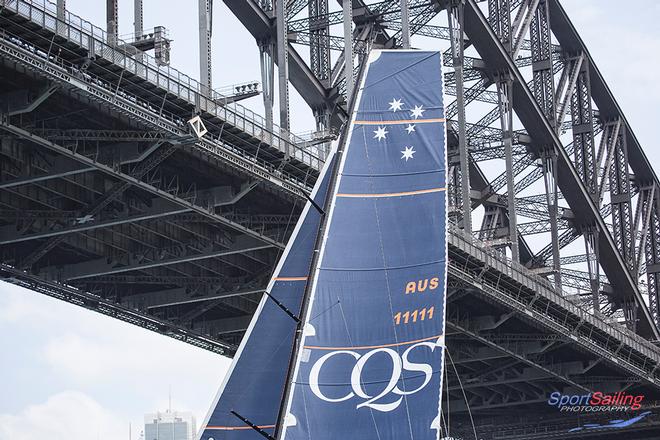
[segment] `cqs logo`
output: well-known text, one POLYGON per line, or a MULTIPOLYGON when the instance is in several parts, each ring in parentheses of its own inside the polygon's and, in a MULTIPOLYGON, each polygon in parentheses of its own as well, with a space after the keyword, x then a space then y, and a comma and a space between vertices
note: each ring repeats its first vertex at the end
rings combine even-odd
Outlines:
MULTIPOLYGON (((411 362, 408 358, 412 351, 429 349, 432 353, 439 343, 434 342, 421 342, 407 348, 400 356, 396 351, 389 348, 378 348, 363 354, 350 350, 339 350, 328 353, 318 359, 310 370, 309 382, 312 392, 319 398, 327 402, 336 403, 343 402, 356 397, 361 398, 362 402, 357 404, 356 409, 366 407, 383 412, 388 412, 398 408, 404 396, 417 393, 430 383, 434 370, 430 364, 411 362), (356 362, 351 372, 350 380, 352 391, 341 397, 333 398, 324 395, 319 386, 319 378, 322 369, 328 360, 336 356, 352 356, 356 362), (366 365, 370 358, 379 353, 385 353, 390 357, 392 364, 392 373, 389 380, 382 390, 374 395, 369 395, 363 387, 364 381, 362 376, 366 365), (401 377, 403 371, 417 372, 424 374, 424 380, 418 387, 412 390, 402 390, 398 388, 397 384, 401 377), (398 397, 395 401, 383 404, 382 400, 391 393, 398 397)), ((367 382, 373 383, 372 379, 367 382)))

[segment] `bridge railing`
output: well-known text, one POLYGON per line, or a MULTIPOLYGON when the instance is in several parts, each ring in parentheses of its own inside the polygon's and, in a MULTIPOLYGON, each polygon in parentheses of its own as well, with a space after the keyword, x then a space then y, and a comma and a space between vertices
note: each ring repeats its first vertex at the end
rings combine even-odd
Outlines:
POLYGON ((524 266, 501 255, 492 247, 472 236, 467 234, 455 225, 449 224, 450 243, 466 251, 471 255, 479 255, 475 250, 481 251, 500 264, 496 264, 496 269, 536 292, 540 293, 549 300, 612 337, 620 341, 624 341, 646 356, 660 357, 660 348, 632 331, 616 323, 606 323, 602 318, 597 316, 563 297, 548 280, 531 272, 524 266))
POLYGON ((144 52, 131 53, 126 49, 127 43, 119 39, 112 44, 106 31, 74 14, 65 11, 64 20, 58 19, 56 4, 46 0, 0 0, 0 6, 25 18, 45 29, 49 30, 89 51, 90 57, 99 56, 131 73, 160 87, 179 98, 190 103, 253 136, 313 168, 320 169, 322 165, 322 159, 315 154, 301 147, 308 143, 304 140, 274 124, 272 131, 268 130, 265 118, 251 110, 237 103, 217 104, 223 101, 224 95, 214 90, 208 90, 196 80, 170 66, 159 65, 155 58, 144 52))
MULTIPOLYGON (((99 77, 78 71, 70 62, 41 50, 19 36, 0 28, 0 51, 3 57, 7 57, 31 70, 37 71, 51 81, 73 88, 93 100, 105 102, 117 111, 135 118, 150 127, 155 128, 165 137, 182 138, 190 133, 184 118, 159 109, 143 99, 117 88, 99 77)), ((195 148, 203 154, 207 154, 237 166, 254 176, 273 183, 296 196, 302 197, 304 189, 309 190, 309 183, 306 178, 300 178, 257 156, 225 142, 217 136, 205 136, 195 143, 195 148)))

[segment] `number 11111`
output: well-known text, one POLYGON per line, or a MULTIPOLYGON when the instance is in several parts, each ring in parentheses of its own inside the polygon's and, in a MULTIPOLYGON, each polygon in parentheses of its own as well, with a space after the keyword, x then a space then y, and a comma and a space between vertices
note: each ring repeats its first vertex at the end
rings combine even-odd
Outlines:
POLYGON ((434 308, 433 306, 429 308, 416 309, 413 311, 399 312, 394 315, 394 319, 395 325, 406 324, 412 322, 423 321, 427 319, 433 319, 434 308))

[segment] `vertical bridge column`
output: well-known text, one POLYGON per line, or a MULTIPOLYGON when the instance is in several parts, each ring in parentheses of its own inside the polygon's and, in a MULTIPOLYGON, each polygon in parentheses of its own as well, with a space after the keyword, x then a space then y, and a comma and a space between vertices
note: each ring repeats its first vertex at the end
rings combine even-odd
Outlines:
POLYGON ((557 170, 557 153, 552 149, 543 153, 542 160, 546 198, 550 217, 553 272, 555 289, 560 293, 562 290, 560 253, 558 231, 558 199, 557 170))
POLYGON ((541 0, 532 18, 530 31, 532 55, 533 85, 533 90, 536 100, 551 126, 555 127, 556 117, 555 95, 552 55, 552 43, 550 31, 549 16, 549 8, 547 0, 541 0))
MULTIPOLYGON (((549 16, 549 5, 547 0, 539 0, 535 9, 531 10, 530 36, 531 42, 533 78, 533 92, 535 98, 546 118, 552 127, 556 126, 555 90, 552 57, 552 45, 549 16)), ((558 224, 558 202, 557 169, 557 152, 553 148, 545 151, 541 158, 543 167, 546 198, 549 210, 553 269, 553 274, 555 289, 561 292, 562 288, 558 224)), ((523 34, 517 41, 518 48, 522 40, 523 34)))
POLYGON ((198 5, 199 29, 199 51, 200 73, 200 81, 202 88, 201 92, 210 97, 212 88, 212 48, 211 44, 212 34, 212 0, 199 0, 198 5))
POLYGON ((350 105, 350 102, 354 87, 354 73, 353 46, 352 23, 352 0, 343 0, 343 19, 344 41, 344 74, 346 82, 346 97, 347 105, 350 105))
MULTIPOLYGON (((331 62, 330 49, 328 11, 328 0, 310 0, 308 6, 310 30, 310 65, 315 76, 322 82, 325 87, 330 87, 331 77, 331 62)), ((325 106, 312 109, 315 118, 316 126, 316 131, 320 133, 330 129, 330 110, 325 106)), ((324 158, 327 153, 330 145, 326 143, 320 146, 319 152, 324 158)))
MULTIPOLYGON (((316 131, 322 136, 326 136, 331 128, 331 109, 326 106, 322 106, 313 110, 315 121, 316 131)), ((318 152, 321 158, 321 159, 325 160, 330 150, 331 143, 325 141, 319 148, 318 152)))
POLYGON ((57 0, 56 6, 57 14, 57 18, 61 20, 64 20, 65 16, 66 6, 66 0, 57 0))
POLYGON ((462 208, 462 227, 468 234, 472 234, 469 164, 469 155, 466 138, 466 126, 465 103, 463 76, 464 44, 463 14, 464 0, 452 0, 448 9, 448 17, 450 33, 451 49, 454 70, 456 89, 456 100, 458 115, 458 142, 460 166, 454 170, 460 182, 456 182, 455 190, 460 187, 460 206, 456 208, 462 208))
POLYGON ((579 65, 579 70, 571 98, 572 127, 575 152, 574 162, 579 176, 584 183, 594 202, 597 197, 597 175, 595 155, 592 102, 588 66, 586 60, 579 65))
POLYGON ((401 33, 401 45, 403 49, 410 49, 411 45, 410 25, 409 18, 409 9, 408 0, 401 0, 401 26, 402 24, 401 33))
MULTIPOLYGON (((627 135, 625 127, 622 123, 616 139, 613 139, 614 145, 613 158, 609 173, 610 198, 612 210, 612 225, 614 241, 629 271, 633 273, 635 264, 633 226, 631 199, 631 186, 629 169, 626 137, 627 135)), ((637 306, 635 300, 631 298, 620 298, 628 328, 634 331, 636 327, 637 306)))
POLYGON ((622 125, 614 142, 613 161, 609 170, 610 196, 612 208, 612 215, 614 239, 627 267, 633 270, 634 262, 634 243, 631 228, 632 224, 631 201, 630 180, 625 126, 622 125))
POLYGON ((142 36, 144 32, 143 27, 143 0, 134 0, 134 37, 136 40, 142 36))
POLYGON ((597 228, 590 226, 584 231, 585 247, 588 271, 592 296, 592 305, 594 314, 600 311, 600 273, 598 259, 599 259, 598 246, 598 236, 599 232, 597 228))
POLYGON ((273 130, 273 118, 274 90, 274 59, 273 54, 274 48, 271 39, 258 42, 260 53, 260 61, 263 99, 266 124, 266 128, 268 131, 268 141, 270 144, 273 130))
MULTIPOLYGON (((134 0, 134 42, 144 34, 143 24, 143 0, 134 0)), ((144 58, 142 52, 138 52, 136 55, 136 65, 138 72, 144 74, 144 70, 142 68, 144 58)))
POLYGON ((517 218, 515 206, 515 188, 513 160, 513 148, 512 144, 513 130, 513 110, 512 99, 513 81, 508 73, 498 78, 497 82, 498 98, 500 110, 500 118, 502 133, 502 140, 505 152, 507 192, 507 205, 509 229, 509 237, 511 249, 511 257, 513 261, 520 262, 519 247, 517 232, 517 218))
POLYGON ((117 44, 118 36, 118 0, 106 0, 106 6, 107 38, 108 44, 113 45, 117 44))
POLYGON ((651 209, 648 236, 645 246, 646 258, 646 269, 650 310, 656 326, 660 326, 660 297, 659 299, 660 291, 660 195, 657 190, 651 202, 651 209))
POLYGON ((488 20, 490 25, 497 36, 500 40, 506 50, 510 53, 512 49, 511 27, 510 6, 510 0, 488 0, 488 20))
POLYGON ((66 0, 57 0, 56 8, 58 21, 57 24, 57 33, 64 36, 64 30, 65 28, 64 23, 66 19, 66 0))
MULTIPOLYGON (((290 128, 289 111, 289 90, 288 86, 289 78, 288 53, 288 32, 286 18, 286 0, 278 0, 276 4, 276 29, 277 39, 278 71, 279 99, 280 127, 282 131, 281 136, 288 140, 290 128)), ((290 154, 288 141, 285 144, 285 160, 288 160, 290 154)))
MULTIPOLYGON (((513 111, 512 98, 513 80, 510 72, 497 72, 496 84, 498 93, 498 102, 502 134, 502 140, 505 152, 507 191, 507 206, 509 221, 509 239, 511 248, 512 260, 516 262, 520 261, 517 231, 517 220, 515 208, 515 197, 512 140, 513 132, 513 111)), ((510 12, 511 8, 510 0, 488 0, 489 15, 488 19, 491 26, 507 51, 511 54, 512 48, 511 17, 510 12)))
POLYGON ((330 62, 329 22, 327 17, 328 11, 328 0, 310 0, 308 5, 310 29, 310 64, 312 71, 321 82, 327 87, 329 80, 331 67, 330 62))
MULTIPOLYGON (((576 170, 591 197, 600 208, 597 179, 598 175, 594 141, 593 115, 588 63, 583 53, 576 60, 566 64, 561 84, 568 80, 568 86, 555 127, 556 131, 560 132, 564 117, 569 95, 571 108, 572 128, 574 147, 574 162, 576 170)), ((592 305, 594 314, 600 312, 600 274, 598 244, 599 232, 593 225, 583 225, 586 255, 592 298, 592 305)))

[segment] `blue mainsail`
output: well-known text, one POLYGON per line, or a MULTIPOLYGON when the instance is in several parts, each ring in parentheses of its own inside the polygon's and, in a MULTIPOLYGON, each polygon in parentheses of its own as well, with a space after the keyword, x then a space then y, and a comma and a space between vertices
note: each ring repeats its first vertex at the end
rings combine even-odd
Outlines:
POLYGON ((372 51, 362 79, 335 180, 331 189, 319 260, 311 273, 312 286, 303 311, 305 323, 288 389, 285 414, 279 439, 362 439, 438 439, 440 435, 441 394, 443 373, 446 289, 446 132, 440 52, 396 51, 372 51))
MULTIPOLYGON (((297 322, 264 294, 222 386, 201 429, 200 440, 264 440, 260 434, 229 412, 235 411, 272 435, 275 427, 284 393, 285 384, 292 351, 297 322)), ((267 291, 295 315, 299 316, 321 219, 321 214, 308 201, 268 286, 267 291)), ((334 161, 334 154, 330 155, 323 170, 311 197, 317 205, 324 206, 334 161)))
POLYGON ((325 209, 325 216, 308 203, 268 287, 270 294, 303 321, 301 326, 268 297, 262 299, 225 381, 202 428, 200 440, 257 440, 269 435, 281 439, 439 439, 444 352, 446 289, 446 129, 440 52, 384 51, 372 51, 363 74, 351 119, 338 150, 332 152, 311 198, 325 209), (254 428, 238 419, 232 410, 253 422, 254 428), (318 257, 313 258, 319 241, 318 257))

